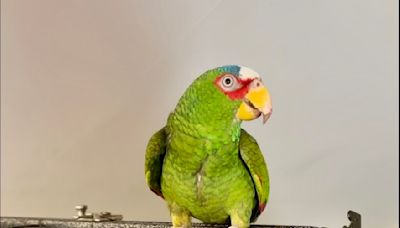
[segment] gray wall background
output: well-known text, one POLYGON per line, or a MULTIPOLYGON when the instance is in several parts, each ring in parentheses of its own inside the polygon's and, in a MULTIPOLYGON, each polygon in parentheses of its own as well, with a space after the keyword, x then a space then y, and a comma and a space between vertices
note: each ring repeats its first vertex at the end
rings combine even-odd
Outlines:
POLYGON ((345 214, 350 208, 363 214, 364 227, 398 228, 398 47, 398 2, 393 0, 283 1, 68 1, 39 0, 35 1, 3 0, 1 6, 1 216, 72 217, 76 204, 87 203, 90 211, 107 210, 124 215, 127 220, 169 221, 169 216, 165 204, 146 188, 143 171, 144 151, 149 136, 165 124, 166 118, 187 86, 200 74, 209 68, 225 64, 239 64, 248 66, 259 72, 272 93, 275 113, 265 127, 260 120, 242 124, 258 141, 268 162, 271 176, 271 192, 269 204, 257 223, 282 224, 306 224, 335 227, 347 224, 345 214))

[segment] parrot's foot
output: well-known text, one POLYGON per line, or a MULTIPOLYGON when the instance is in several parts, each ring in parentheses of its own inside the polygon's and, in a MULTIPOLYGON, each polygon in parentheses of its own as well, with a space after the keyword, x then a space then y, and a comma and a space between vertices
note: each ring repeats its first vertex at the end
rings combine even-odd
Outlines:
POLYGON ((227 228, 248 228, 249 226, 249 224, 236 225, 233 224, 227 228))
POLYGON ((187 214, 177 214, 171 213, 172 221, 173 228, 190 228, 192 227, 191 220, 191 216, 187 214))
POLYGON ((249 227, 248 223, 247 225, 244 224, 242 225, 237 226, 239 225, 232 225, 227 228, 248 228, 249 227))
POLYGON ((244 210, 241 209, 237 210, 232 210, 230 214, 231 225, 230 228, 247 228, 250 226, 250 222, 251 210, 244 210))
POLYGON ((171 216, 173 227, 174 228, 191 228, 192 224, 191 223, 191 215, 189 211, 184 208, 181 207, 174 203, 173 203, 169 205, 171 216))

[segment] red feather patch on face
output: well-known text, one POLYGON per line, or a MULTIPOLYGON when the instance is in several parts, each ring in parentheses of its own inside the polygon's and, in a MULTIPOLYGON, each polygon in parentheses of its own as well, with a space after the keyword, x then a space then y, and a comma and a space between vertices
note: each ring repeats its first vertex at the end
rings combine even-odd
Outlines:
POLYGON ((246 79, 244 80, 237 77, 233 77, 235 81, 234 83, 237 83, 233 86, 235 86, 233 90, 225 88, 223 86, 222 80, 224 79, 227 74, 224 74, 218 77, 217 77, 214 83, 219 89, 231 99, 234 100, 243 99, 247 93, 249 89, 249 84, 254 80, 252 79, 246 79))

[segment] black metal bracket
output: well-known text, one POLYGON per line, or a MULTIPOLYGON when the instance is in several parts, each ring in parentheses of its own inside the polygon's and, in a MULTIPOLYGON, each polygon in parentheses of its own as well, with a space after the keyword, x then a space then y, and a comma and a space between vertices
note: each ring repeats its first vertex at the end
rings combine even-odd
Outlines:
POLYGON ((356 212, 352 211, 348 211, 347 216, 350 221, 350 225, 348 226, 343 226, 343 228, 361 228, 361 215, 356 212))

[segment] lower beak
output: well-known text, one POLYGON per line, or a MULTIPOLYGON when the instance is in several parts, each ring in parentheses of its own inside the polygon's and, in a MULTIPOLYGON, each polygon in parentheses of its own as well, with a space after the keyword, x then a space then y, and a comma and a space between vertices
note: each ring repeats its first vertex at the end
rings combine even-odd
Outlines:
POLYGON ((259 79, 255 79, 250 86, 250 88, 239 108, 236 115, 238 119, 245 120, 252 120, 257 118, 262 115, 263 117, 263 123, 265 124, 271 115, 272 113, 272 105, 270 95, 267 89, 259 79))

